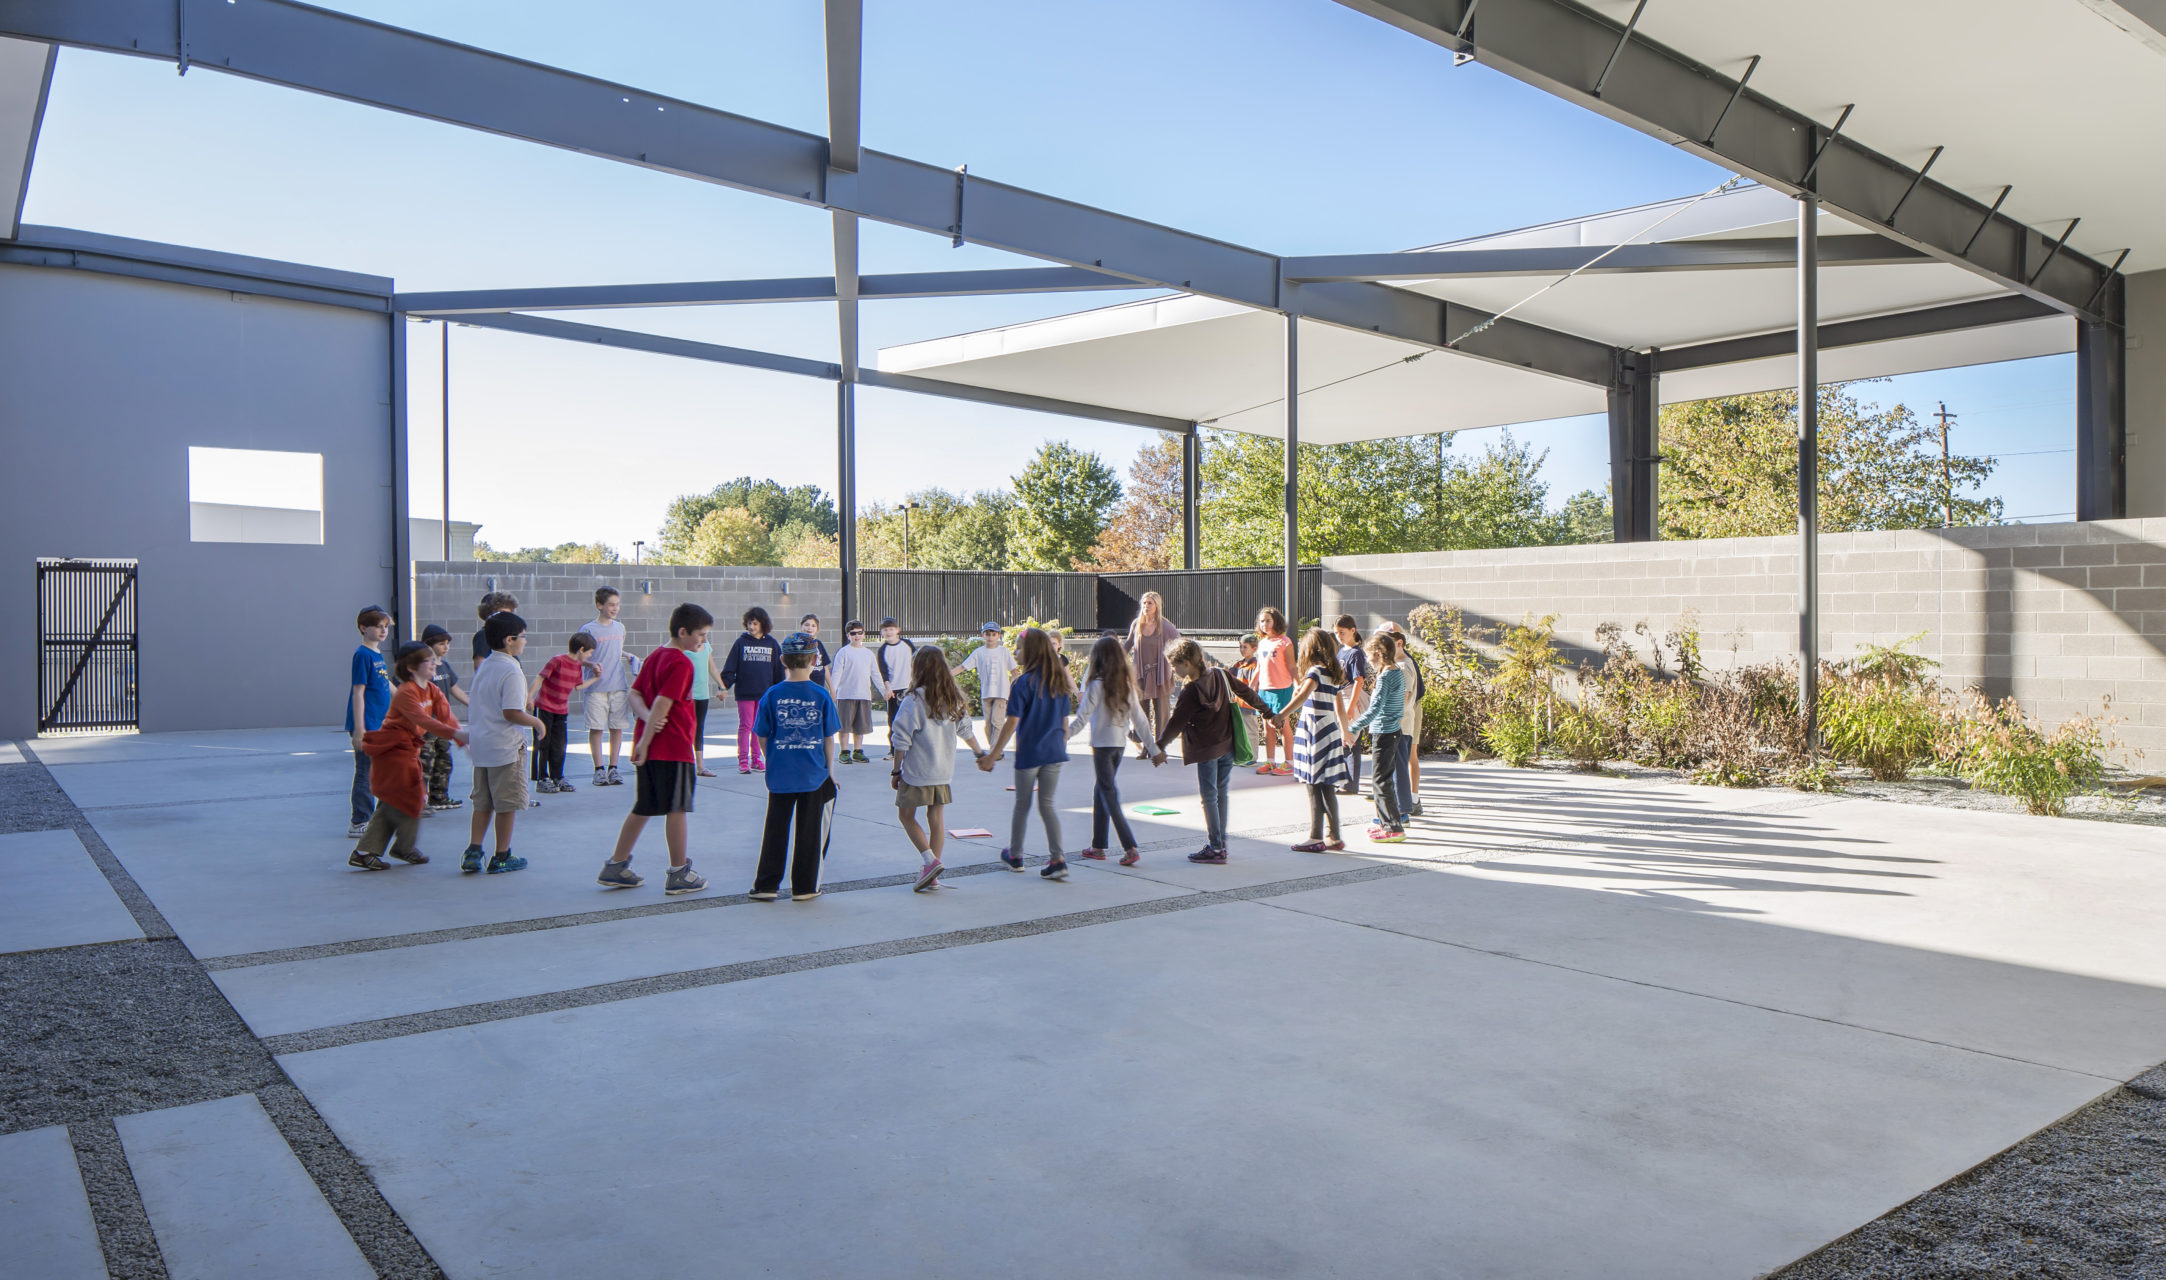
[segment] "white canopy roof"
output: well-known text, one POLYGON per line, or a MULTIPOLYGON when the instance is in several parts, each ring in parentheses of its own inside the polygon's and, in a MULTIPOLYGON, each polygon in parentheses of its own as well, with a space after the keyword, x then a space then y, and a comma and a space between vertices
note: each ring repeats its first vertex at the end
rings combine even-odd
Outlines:
MULTIPOLYGON (((1176 295, 881 350, 877 365, 886 371, 1178 417, 1265 435, 1283 435, 1283 321, 1279 316, 1209 299, 1176 295)), ((1301 330, 1301 436, 1320 444, 1494 426, 1604 411, 1607 396, 1601 387, 1305 320, 1301 330)), ((1401 286, 1494 312, 1522 303, 1512 316, 1547 327, 1633 349, 1669 348, 1792 329, 1796 312, 1795 271, 1758 267, 1580 275, 1527 301, 1559 276, 1508 276, 1399 281, 1401 286)), ((1429 247, 1433 250, 1500 249, 1779 237, 1795 234, 1795 203, 1775 191, 1748 185, 1701 201, 1677 200, 1429 247)), ((2074 323, 2057 316, 1823 351, 1822 377, 1834 381, 2073 351, 2074 323)), ((1923 259, 1821 267, 1822 325, 2002 295, 2003 291, 1964 268, 1923 259)), ((1794 383, 1795 358, 1780 356, 1665 374, 1659 394, 1668 403, 1777 388, 1794 383)), ((1822 236, 1870 233, 1836 215, 1822 214, 1822 236)))

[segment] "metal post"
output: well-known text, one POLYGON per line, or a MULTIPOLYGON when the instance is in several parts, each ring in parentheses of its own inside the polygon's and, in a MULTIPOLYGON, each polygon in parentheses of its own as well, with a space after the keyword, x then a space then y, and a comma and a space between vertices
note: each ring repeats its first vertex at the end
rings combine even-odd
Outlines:
POLYGON ((1193 422, 1183 440, 1182 476, 1183 496, 1182 526, 1184 547, 1183 567, 1189 571, 1200 568, 1200 529, 1198 508, 1200 475, 1200 428, 1193 422))
POLYGON ((1286 383, 1285 405, 1284 480, 1284 537, 1283 560, 1285 609, 1289 627, 1298 626, 1299 618, 1298 460, 1298 417, 1299 365, 1298 350, 1299 316, 1289 312, 1286 316, 1284 360, 1286 383))
POLYGON ((837 419, 838 429, 838 478, 836 500, 838 519, 838 562, 841 578, 840 587, 841 611, 845 622, 854 617, 857 604, 857 567, 855 454, 854 383, 846 380, 838 383, 837 419))
POLYGON ((400 635, 408 639, 416 638, 412 561, 409 482, 407 376, 407 315, 394 310, 389 316, 389 413, 391 537, 391 605, 400 635))
POLYGON ((447 564, 451 560, 450 507, 449 489, 451 469, 449 455, 450 434, 449 364, 449 331, 452 323, 447 320, 442 323, 441 347, 442 376, 441 438, 442 448, 442 558, 447 564))
POLYGON ((1817 197, 1808 193, 1798 196, 1798 379, 1799 397, 1798 460, 1799 594, 1801 709, 1809 746, 1817 739, 1817 682, 1819 653, 1817 583, 1817 476, 1818 294, 1817 197))
POLYGON ((2126 332, 2120 322, 2125 306, 2123 289, 2109 286, 2102 304, 2109 322, 2077 320, 2077 520, 2117 519, 2126 517, 2126 332))
POLYGON ((1613 539, 1618 542, 1651 541, 1657 537, 1657 479, 1659 462, 1654 364, 1652 356, 1633 353, 1623 356, 1608 394, 1613 539))

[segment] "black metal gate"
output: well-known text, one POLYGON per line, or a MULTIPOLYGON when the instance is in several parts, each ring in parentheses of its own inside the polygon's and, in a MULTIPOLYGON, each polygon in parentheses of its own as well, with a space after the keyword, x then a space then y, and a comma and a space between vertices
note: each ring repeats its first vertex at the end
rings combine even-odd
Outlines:
POLYGON ((37 563, 39 650, 39 731, 137 728, 136 561, 40 559, 37 563))

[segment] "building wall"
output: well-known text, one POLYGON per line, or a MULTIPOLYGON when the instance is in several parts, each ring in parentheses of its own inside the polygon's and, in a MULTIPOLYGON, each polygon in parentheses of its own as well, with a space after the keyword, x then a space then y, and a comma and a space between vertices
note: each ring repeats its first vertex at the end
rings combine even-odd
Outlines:
MULTIPOLYGON (((0 265, 0 421, 9 461, 0 481, 0 577, 27 603, 37 557, 112 557, 138 560, 139 707, 145 731, 335 723, 341 716, 357 610, 392 598, 388 318, 361 311, 64 269, 0 265), (188 451, 190 445, 322 453, 325 482, 322 545, 191 542, 188 451)), ((0 624, 0 736, 26 737, 36 732, 36 611, 19 603, 0 624)))
POLYGON ((2166 269, 2129 275, 2126 296, 2127 368, 2126 407, 2127 514, 2131 517, 2166 517, 2166 269))
MULTIPOLYGON (((1864 642, 1888 643, 1923 632, 1922 652, 1940 659, 1947 681, 2019 699, 2029 711, 2052 722, 2111 703, 2128 747, 2146 751, 2153 770, 2166 760, 2166 518, 2121 521, 1826 535, 1821 540, 1821 653, 1828 658, 1847 656, 1864 642)), ((1784 537, 1345 557, 1325 560, 1324 614, 1352 613, 1367 626, 1406 615, 1424 601, 1460 608, 1470 624, 1496 626, 1556 612, 1558 641, 1591 658, 1598 624, 1648 622, 1659 635, 1695 612, 1707 658, 1715 666, 1795 658, 1798 637, 1796 540, 1784 537)))
MULTIPOLYGON (((439 518, 414 517, 409 520, 412 554, 434 560, 442 554, 443 521, 439 518)), ((451 540, 448 558, 453 561, 474 561, 474 547, 480 525, 473 522, 454 520, 450 522, 451 540)))

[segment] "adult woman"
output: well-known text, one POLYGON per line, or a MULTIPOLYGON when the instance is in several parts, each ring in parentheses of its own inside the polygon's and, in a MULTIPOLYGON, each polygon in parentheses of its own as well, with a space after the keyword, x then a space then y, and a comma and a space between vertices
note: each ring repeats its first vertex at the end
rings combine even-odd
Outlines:
MULTIPOLYGON (((1139 617, 1132 623, 1123 645, 1131 660, 1136 678, 1136 693, 1155 734, 1164 727, 1175 695, 1175 677, 1165 653, 1183 638, 1179 630, 1163 617, 1163 598, 1155 591, 1148 591, 1141 597, 1139 617)), ((1153 743, 1143 743, 1139 745, 1140 758, 1149 758, 1153 753, 1153 743)))

